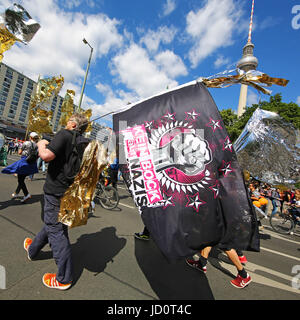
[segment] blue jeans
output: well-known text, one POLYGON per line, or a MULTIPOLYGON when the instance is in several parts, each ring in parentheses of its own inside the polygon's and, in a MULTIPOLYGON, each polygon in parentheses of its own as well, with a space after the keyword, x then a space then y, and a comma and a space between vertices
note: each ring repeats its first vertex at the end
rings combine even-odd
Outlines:
POLYGON ((44 173, 46 169, 45 166, 45 161, 43 160, 39 157, 37 161, 37 165, 38 169, 39 169, 42 162, 42 172, 44 173))
POLYGON ((71 252, 71 246, 69 241, 68 232, 68 227, 62 223, 58 222, 58 215, 60 207, 60 198, 53 195, 45 194, 44 197, 45 204, 44 205, 44 226, 34 239, 28 250, 30 258, 34 258, 48 242, 50 246, 58 269, 58 271, 56 275, 56 279, 61 283, 66 284, 72 282, 73 277, 72 276, 73 272, 71 252))
POLYGON ((271 202, 272 200, 273 210, 272 208, 271 216, 272 216, 277 212, 278 208, 276 204, 276 201, 272 199, 271 202))

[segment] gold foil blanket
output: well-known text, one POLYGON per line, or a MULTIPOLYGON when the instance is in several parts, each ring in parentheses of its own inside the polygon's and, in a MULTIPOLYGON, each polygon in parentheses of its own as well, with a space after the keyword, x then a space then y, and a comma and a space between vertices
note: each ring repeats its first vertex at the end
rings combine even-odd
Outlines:
POLYGON ((53 133, 52 126, 52 119, 53 113, 50 107, 50 102, 52 97, 58 95, 58 94, 64 83, 64 79, 61 75, 60 77, 55 77, 44 79, 39 79, 36 90, 36 94, 32 97, 30 103, 29 110, 28 131, 34 131, 38 133, 53 133))
POLYGON ((230 73, 236 70, 226 71, 222 73, 215 76, 204 78, 199 78, 198 81, 201 82, 208 87, 217 88, 227 87, 236 84, 243 84, 251 86, 265 94, 271 95, 271 91, 265 88, 266 86, 269 87, 274 84, 282 86, 286 86, 289 81, 285 79, 279 78, 275 78, 271 77, 264 73, 257 71, 253 70, 243 73, 239 70, 238 71, 239 73, 235 75, 231 75, 230 73))
POLYGON ((87 222, 89 209, 95 190, 101 172, 107 164, 107 154, 106 149, 98 140, 92 140, 86 148, 83 157, 79 173, 76 176, 73 183, 66 191, 64 195, 61 199, 60 210, 58 221, 70 227, 70 228, 86 224, 87 222))

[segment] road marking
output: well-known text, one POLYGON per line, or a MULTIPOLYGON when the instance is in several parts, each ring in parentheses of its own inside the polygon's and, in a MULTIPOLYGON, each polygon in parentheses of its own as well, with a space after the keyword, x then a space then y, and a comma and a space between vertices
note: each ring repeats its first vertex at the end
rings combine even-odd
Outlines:
POLYGON ((132 209, 136 209, 136 207, 131 206, 120 202, 118 203, 128 208, 132 209))
POLYGON ((289 242, 294 243, 299 245, 300 243, 299 241, 292 240, 284 237, 278 234, 277 233, 270 230, 268 230, 264 228, 262 232, 263 233, 265 232, 271 235, 275 238, 276 238, 289 242))
POLYGON ((285 257, 299 261, 300 261, 300 258, 295 257, 290 255, 284 254, 286 253, 280 253, 282 252, 272 250, 264 247, 260 247, 260 249, 270 252, 274 254, 280 255, 285 257))
MULTIPOLYGON (((268 268, 252 263, 248 262, 245 268, 246 270, 251 272, 250 277, 251 275, 252 282, 254 282, 260 285, 263 285, 279 289, 298 294, 300 294, 300 290, 294 288, 290 285, 284 284, 280 282, 271 279, 266 276, 263 276, 253 272, 262 272, 266 274, 267 275, 272 275, 285 280, 291 283, 292 279, 292 277, 268 268)), ((229 270, 232 274, 236 274, 237 270, 235 266, 218 259, 212 258, 213 259, 217 260, 218 264, 219 262, 223 268, 229 270)))

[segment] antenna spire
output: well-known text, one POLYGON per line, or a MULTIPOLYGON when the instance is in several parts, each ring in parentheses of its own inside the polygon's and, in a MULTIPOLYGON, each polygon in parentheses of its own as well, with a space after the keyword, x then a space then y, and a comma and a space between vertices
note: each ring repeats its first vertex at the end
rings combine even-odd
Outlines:
POLYGON ((251 38, 252 30, 253 22, 254 6, 254 2, 256 1, 252 0, 252 5, 251 16, 249 29, 248 42, 249 43, 251 43, 251 38))

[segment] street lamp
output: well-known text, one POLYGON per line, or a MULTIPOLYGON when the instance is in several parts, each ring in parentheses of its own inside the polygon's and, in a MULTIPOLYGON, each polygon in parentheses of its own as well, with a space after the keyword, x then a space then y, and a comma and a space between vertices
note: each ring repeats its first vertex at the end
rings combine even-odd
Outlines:
POLYGON ((77 111, 79 112, 81 109, 81 104, 83 96, 83 94, 85 87, 87 77, 90 65, 92 55, 93 51, 93 49, 90 44, 89 44, 85 38, 84 37, 83 42, 89 46, 91 50, 86 71, 84 81, 81 92, 79 103, 77 111))

